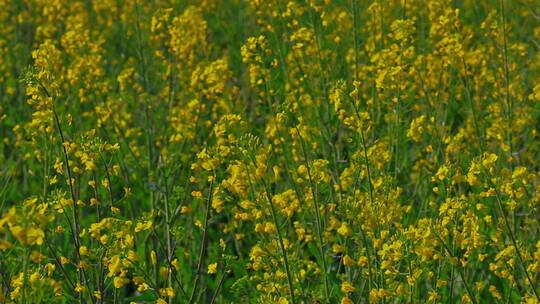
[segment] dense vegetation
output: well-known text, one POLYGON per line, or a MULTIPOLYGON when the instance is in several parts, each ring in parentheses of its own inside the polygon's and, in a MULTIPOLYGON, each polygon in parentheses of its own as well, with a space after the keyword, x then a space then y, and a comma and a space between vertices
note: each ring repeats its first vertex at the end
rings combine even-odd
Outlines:
POLYGON ((421 303, 540 303, 540 164, 540 2, 536 0, 361 0, 156 0, 0 0, 0 302, 15 303, 421 303))

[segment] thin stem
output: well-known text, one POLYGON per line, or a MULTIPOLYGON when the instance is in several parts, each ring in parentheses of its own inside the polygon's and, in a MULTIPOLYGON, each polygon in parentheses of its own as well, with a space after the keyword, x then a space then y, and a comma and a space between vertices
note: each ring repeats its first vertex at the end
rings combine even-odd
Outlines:
MULTIPOLYGON (((469 297, 473 303, 473 304, 477 304, 478 303, 472 292, 472 290, 467 282, 465 278, 462 268, 458 266, 454 268, 457 269, 462 281, 469 296, 469 297)), ((451 258, 456 258, 453 254, 450 249, 441 237, 436 232, 435 234, 438 239, 439 239, 447 253, 451 258)))
POLYGON ((540 298, 535 285, 525 265, 523 257, 521 252, 518 246, 516 238, 510 224, 508 217, 505 212, 500 194, 498 190, 489 179, 488 176, 488 181, 491 186, 495 191, 497 204, 502 216, 504 220, 505 226, 508 231, 512 244, 516 252, 520 264, 524 271, 529 284, 530 285, 535 296, 536 300, 540 302, 540 298))
MULTIPOLYGON (((292 304, 296 304, 296 299, 295 299, 293 282, 288 259, 288 255, 284 243, 280 226, 278 220, 276 209, 273 202, 272 196, 270 193, 269 188, 265 180, 261 179, 264 188, 265 194, 269 204, 271 212, 272 219, 275 227, 276 227, 276 231, 280 248, 284 262, 284 265, 287 277, 288 285, 292 304)), ((256 160, 253 158, 249 158, 255 167, 256 165, 256 160)), ((251 184, 251 178, 248 169, 248 179, 251 184)))
POLYGON ((330 295, 328 277, 326 262, 325 254, 323 248, 324 244, 322 234, 322 226, 321 221, 320 208, 317 195, 312 177, 311 170, 309 163, 309 158, 306 149, 304 140, 297 126, 294 127, 300 140, 305 163, 307 170, 308 177, 311 191, 313 198, 316 216, 316 223, 319 245, 318 247, 322 262, 324 282, 325 286, 325 290, 326 302, 330 304, 330 295))
POLYGON ((288 256, 285 248, 281 231, 278 221, 277 217, 277 213, 273 202, 266 183, 263 179, 262 181, 265 189, 265 193, 270 206, 273 220, 277 232, 280 248, 283 256, 288 282, 289 290, 291 298, 292 304, 296 304, 293 284, 292 277, 289 265, 288 256))
MULTIPOLYGON (((353 30, 354 52, 354 60, 355 68, 353 80, 357 82, 358 76, 359 63, 358 46, 358 38, 357 34, 358 20, 357 13, 356 0, 351 0, 351 5, 353 21, 353 30)), ((370 194, 370 202, 373 206, 374 200, 373 188, 371 181, 371 175, 368 157, 367 152, 367 147, 362 129, 360 129, 361 141, 364 152, 364 159, 367 172, 369 192, 370 194)), ((368 247, 366 236, 360 224, 359 226, 364 246, 368 255, 368 263, 369 279, 368 277, 369 289, 371 290, 373 283, 373 274, 370 255, 370 251, 368 247)), ((357 119, 361 121, 359 113, 357 108, 353 100, 351 100, 357 119)), ((377 257, 376 253, 374 257, 377 257)), ((356 182, 355 185, 356 188, 356 182)), ((353 193, 354 196, 354 190, 353 193)))
MULTIPOLYGON (((504 0, 500 0, 500 6, 503 31, 503 47, 504 67, 505 89, 506 110, 507 126, 506 135, 507 139, 507 143, 510 150, 510 154, 513 158, 513 149, 511 129, 512 125, 511 123, 513 119, 512 108, 512 103, 510 94, 509 83, 509 75, 508 52, 507 45, 506 24, 506 20, 504 0)), ((511 163, 513 169, 513 160, 511 163)))
POLYGON ((189 301, 190 304, 195 300, 195 294, 197 290, 200 279, 201 274, 204 255, 206 248, 206 242, 208 226, 209 219, 210 213, 210 207, 213 195, 213 187, 215 178, 215 174, 210 181, 210 187, 208 195, 208 198, 206 202, 206 208, 204 225, 202 239, 201 237, 201 242, 197 268, 195 281, 192 289, 191 294, 189 301))
POLYGON ((216 300, 220 290, 225 278, 227 271, 224 270, 222 274, 217 287, 216 290, 213 295, 210 303, 213 304, 214 304, 216 300))
MULTIPOLYGON (((61 140, 61 144, 65 163, 66 163, 66 169, 68 176, 68 181, 72 202, 73 203, 72 210, 73 224, 70 223, 70 229, 74 243, 75 247, 75 254, 77 261, 77 266, 79 266, 81 259, 79 248, 80 248, 79 231, 77 198, 74 189, 72 173, 71 168, 69 163, 69 159, 67 149, 65 144, 66 142, 64 134, 62 129, 57 111, 53 102, 52 106, 52 110, 55 123, 61 140)), ((85 270, 82 267, 79 273, 79 281, 83 281, 88 291, 90 291, 90 287, 87 279, 85 270)), ((49 92, 45 86, 39 81, 39 85, 43 90, 48 98, 53 98, 49 92)), ((94 303, 94 300, 91 294, 89 292, 89 296, 92 303, 94 303)), ((79 299, 80 302, 82 302, 82 294, 81 292, 79 299)))

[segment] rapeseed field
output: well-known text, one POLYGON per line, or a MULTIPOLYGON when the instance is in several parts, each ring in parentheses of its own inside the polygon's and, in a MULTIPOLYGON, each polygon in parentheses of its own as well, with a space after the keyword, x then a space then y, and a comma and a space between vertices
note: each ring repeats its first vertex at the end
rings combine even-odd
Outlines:
POLYGON ((0 0, 0 303, 157 303, 215 303, 342 304, 365 303, 540 303, 540 0, 0 0))

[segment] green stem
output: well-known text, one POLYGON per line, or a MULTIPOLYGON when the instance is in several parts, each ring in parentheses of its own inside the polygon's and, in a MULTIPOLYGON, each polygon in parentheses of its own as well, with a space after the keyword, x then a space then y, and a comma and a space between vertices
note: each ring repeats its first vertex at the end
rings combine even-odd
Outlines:
POLYGON ((208 197, 205 208, 206 208, 203 232, 201 240, 200 250, 198 259, 198 263, 196 272, 196 276, 189 300, 190 304, 194 302, 196 293, 200 279, 202 270, 202 266, 204 258, 204 254, 206 250, 206 244, 208 225, 210 214, 210 207, 213 195, 213 187, 215 178, 215 174, 210 182, 210 187, 208 197))
POLYGON ((311 170, 309 163, 309 158, 306 150, 305 143, 301 134, 297 126, 295 126, 295 129, 299 138, 300 138, 301 146, 307 171, 311 191, 313 198, 315 210, 316 218, 316 223, 319 246, 319 253, 321 258, 323 270, 323 275, 324 279, 325 289, 326 302, 330 304, 330 292, 328 278, 327 268, 325 255, 323 247, 324 245, 322 233, 322 225, 321 221, 320 208, 317 195, 312 177, 311 170))

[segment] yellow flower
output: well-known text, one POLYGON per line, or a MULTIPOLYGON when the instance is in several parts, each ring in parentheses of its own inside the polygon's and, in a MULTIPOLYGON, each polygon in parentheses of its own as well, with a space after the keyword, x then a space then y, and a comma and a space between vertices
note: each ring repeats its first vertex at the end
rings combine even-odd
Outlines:
POLYGON ((201 191, 192 191, 191 193, 192 197, 199 199, 202 199, 203 197, 203 195, 201 191))
POLYGON ((212 263, 208 265, 208 274, 216 274, 217 272, 217 263, 212 263))
POLYGON ((439 300, 440 298, 439 294, 434 290, 432 290, 429 292, 429 296, 428 301, 433 302, 435 302, 439 300))
POLYGON ((67 258, 63 256, 61 256, 60 259, 60 263, 63 265, 70 263, 70 260, 67 258))
POLYGON ((344 251, 345 249, 346 248, 342 245, 338 244, 334 244, 332 247, 332 252, 336 253, 340 253, 344 251))
POLYGON ((162 288, 159 290, 159 294, 164 297, 173 298, 175 295, 175 293, 173 289, 169 287, 167 288, 162 288))
POLYGON ((108 265, 109 271, 108 276, 111 277, 121 271, 121 262, 120 257, 119 255, 115 255, 109 260, 109 264, 108 265))
POLYGON ((114 276, 113 283, 114 287, 118 289, 121 288, 127 284, 130 280, 124 277, 120 276, 116 276, 115 278, 114 276))
POLYGON ((350 282, 346 281, 341 283, 341 290, 346 293, 350 293, 355 291, 356 289, 350 282))
POLYGON ((346 266, 351 266, 355 264, 355 262, 349 255, 345 255, 343 258, 343 264, 346 266))
POLYGON ((47 274, 47 276, 51 277, 50 276, 52 275, 56 268, 55 264, 49 263, 45 265, 45 270, 47 274))
POLYGON ((10 225, 9 227, 12 234, 21 244, 26 245, 42 245, 45 236, 44 231, 34 225, 31 226, 26 229, 19 225, 10 225))
POLYGON ((435 175, 436 176, 432 178, 432 181, 435 181, 437 178, 439 181, 443 181, 446 177, 447 176, 449 171, 448 167, 443 165, 443 166, 440 167, 435 175))
POLYGON ((352 231, 350 227, 345 223, 343 222, 340 227, 339 227, 337 231, 340 235, 344 236, 348 236, 352 235, 352 231))
POLYGON ((85 246, 80 246, 79 251, 80 255, 83 256, 87 255, 88 253, 88 248, 85 246))
POLYGON ((346 297, 342 298, 340 303, 343 304, 354 304, 354 303, 350 298, 346 297))
POLYGON ((142 222, 138 222, 135 227, 135 232, 138 232, 151 229, 153 224, 153 222, 151 221, 144 221, 142 222))
POLYGON ((75 291, 76 293, 80 293, 84 291, 85 289, 85 287, 78 282, 77 283, 75 287, 75 291))
POLYGON ((150 286, 146 283, 142 282, 144 283, 142 283, 138 286, 137 291, 142 292, 140 293, 144 292, 149 289, 150 286))
POLYGON ((29 279, 30 283, 34 283, 38 281, 42 278, 40 273, 36 271, 37 272, 35 272, 31 274, 29 279))
POLYGON ((171 263, 177 272, 178 271, 180 270, 180 263, 178 259, 176 257, 171 263))

